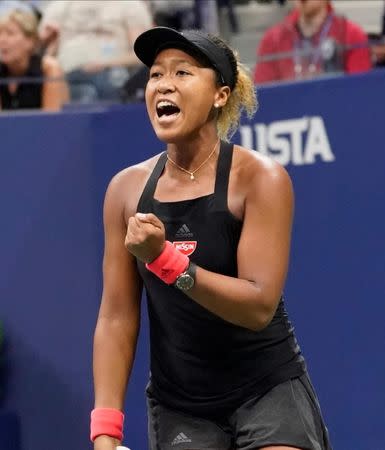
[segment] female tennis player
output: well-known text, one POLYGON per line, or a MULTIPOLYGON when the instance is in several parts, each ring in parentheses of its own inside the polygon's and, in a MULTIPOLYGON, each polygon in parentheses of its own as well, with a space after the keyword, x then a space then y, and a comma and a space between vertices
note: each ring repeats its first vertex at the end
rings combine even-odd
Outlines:
POLYGON ((253 115, 256 105, 253 83, 233 52, 221 39, 195 31, 178 32, 170 28, 156 27, 143 33, 136 40, 135 51, 140 60, 151 69, 146 91, 146 102, 149 118, 158 138, 166 144, 166 151, 140 164, 127 168, 114 177, 107 190, 104 207, 105 249, 103 266, 104 287, 94 341, 95 408, 91 414, 91 435, 95 450, 111 450, 122 441, 123 408, 127 382, 133 365, 140 320, 140 299, 143 285, 147 293, 151 350, 151 373, 147 389, 150 449, 281 450, 329 450, 330 446, 317 399, 308 376, 305 363, 286 312, 282 295, 288 264, 293 208, 293 190, 288 174, 279 164, 255 152, 227 142, 237 128, 242 110, 253 115))

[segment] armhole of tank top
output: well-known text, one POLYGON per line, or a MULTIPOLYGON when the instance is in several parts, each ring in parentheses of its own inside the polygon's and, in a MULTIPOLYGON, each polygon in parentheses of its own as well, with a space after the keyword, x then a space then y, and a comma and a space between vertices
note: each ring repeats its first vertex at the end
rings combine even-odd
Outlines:
POLYGON ((215 187, 215 209, 228 212, 229 214, 233 216, 228 206, 228 187, 233 155, 234 144, 221 141, 220 153, 218 161, 216 178, 215 187))
POLYGON ((166 163, 167 153, 163 152, 159 157, 155 165, 153 170, 148 179, 138 202, 137 208, 137 212, 147 213, 152 212, 152 202, 157 183, 160 176, 164 169, 165 163, 166 163))

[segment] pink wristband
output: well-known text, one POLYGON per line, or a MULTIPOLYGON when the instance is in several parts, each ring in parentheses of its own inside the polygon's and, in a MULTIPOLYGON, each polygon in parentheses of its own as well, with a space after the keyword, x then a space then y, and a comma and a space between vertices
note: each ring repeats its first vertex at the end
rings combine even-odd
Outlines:
POLYGON ((111 437, 115 438, 121 441, 123 437, 123 430, 124 414, 119 410, 111 408, 95 408, 91 413, 90 438, 92 442, 100 435, 107 435, 111 437))
POLYGON ((146 263, 146 268, 153 273, 163 281, 167 284, 173 284, 176 280, 179 275, 184 272, 187 267, 189 263, 189 258, 174 247, 172 243, 166 240, 165 246, 162 252, 155 260, 150 263, 146 263))

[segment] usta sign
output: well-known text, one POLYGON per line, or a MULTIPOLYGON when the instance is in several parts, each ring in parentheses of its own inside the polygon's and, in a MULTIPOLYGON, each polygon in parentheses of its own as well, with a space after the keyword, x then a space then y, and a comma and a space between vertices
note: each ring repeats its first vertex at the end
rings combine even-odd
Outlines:
POLYGON ((312 116, 295 119, 276 121, 269 124, 259 123, 252 125, 244 125, 240 127, 241 145, 247 148, 254 149, 270 157, 285 166, 289 164, 298 165, 314 164, 318 161, 328 163, 333 162, 335 159, 329 140, 323 119, 319 116, 312 116))

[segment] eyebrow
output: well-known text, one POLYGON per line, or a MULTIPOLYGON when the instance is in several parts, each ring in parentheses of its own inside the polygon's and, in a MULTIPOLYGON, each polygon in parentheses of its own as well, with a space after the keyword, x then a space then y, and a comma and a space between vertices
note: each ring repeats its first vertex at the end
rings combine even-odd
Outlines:
MULTIPOLYGON (((191 65, 195 65, 191 63, 192 62, 182 58, 164 58, 168 61, 172 61, 170 62, 176 64, 185 63, 191 65)), ((160 65, 164 64, 162 60, 160 61, 155 60, 153 64, 153 66, 156 65, 160 65)))

